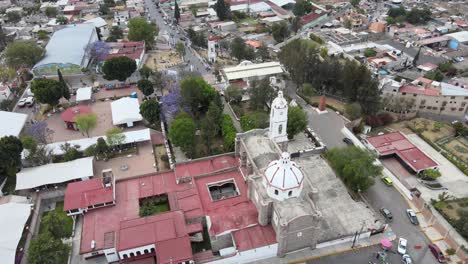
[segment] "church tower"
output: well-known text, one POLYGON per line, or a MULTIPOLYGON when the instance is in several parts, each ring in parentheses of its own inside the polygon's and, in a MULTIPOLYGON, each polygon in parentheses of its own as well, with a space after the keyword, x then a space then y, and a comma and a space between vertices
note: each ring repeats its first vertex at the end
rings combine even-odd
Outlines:
POLYGON ((287 134, 287 123, 288 105, 286 100, 283 96, 283 92, 279 91, 277 97, 273 101, 271 105, 270 119, 269 134, 269 138, 277 143, 282 143, 288 141, 287 134))

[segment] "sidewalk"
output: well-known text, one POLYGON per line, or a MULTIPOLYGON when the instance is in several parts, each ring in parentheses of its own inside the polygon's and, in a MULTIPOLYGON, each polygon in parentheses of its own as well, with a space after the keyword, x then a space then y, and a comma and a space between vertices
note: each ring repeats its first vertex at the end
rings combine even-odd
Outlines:
POLYGON ((386 238, 392 241, 396 239, 396 236, 389 227, 384 233, 375 235, 368 238, 359 240, 355 247, 351 248, 353 242, 349 242, 322 248, 310 249, 306 249, 298 251, 288 254, 283 258, 275 257, 256 261, 254 262, 258 264, 281 263, 303 263, 315 259, 332 255, 340 254, 348 251, 357 250, 371 246, 379 244, 381 239, 386 238))

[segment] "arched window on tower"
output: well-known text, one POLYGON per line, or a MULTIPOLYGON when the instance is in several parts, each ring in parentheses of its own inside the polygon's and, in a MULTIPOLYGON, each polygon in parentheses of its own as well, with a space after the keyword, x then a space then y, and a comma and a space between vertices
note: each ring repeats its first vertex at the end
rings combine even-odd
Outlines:
POLYGON ((282 134, 282 131, 283 127, 281 123, 278 128, 278 133, 281 134, 282 134))
POLYGON ((275 195, 279 195, 279 194, 278 190, 275 189, 274 191, 275 195))
POLYGON ((292 195, 292 191, 289 191, 288 194, 289 197, 293 196, 292 195))

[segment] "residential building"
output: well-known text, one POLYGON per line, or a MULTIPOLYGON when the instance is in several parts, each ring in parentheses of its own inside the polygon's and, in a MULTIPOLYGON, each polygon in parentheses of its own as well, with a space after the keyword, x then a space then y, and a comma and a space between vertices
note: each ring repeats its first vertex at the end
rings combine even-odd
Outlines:
POLYGON ((105 59, 122 56, 135 60, 138 69, 143 66, 143 59, 145 55, 146 46, 144 41, 124 41, 122 42, 110 42, 106 44, 110 47, 109 52, 105 57, 105 59))

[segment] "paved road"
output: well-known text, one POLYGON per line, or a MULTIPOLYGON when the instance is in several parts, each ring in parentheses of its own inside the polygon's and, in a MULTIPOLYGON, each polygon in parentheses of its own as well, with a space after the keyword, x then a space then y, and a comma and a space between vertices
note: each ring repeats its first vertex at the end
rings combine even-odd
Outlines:
MULTIPOLYGON (((321 258, 305 262, 308 264, 367 264, 371 260, 377 263, 376 255, 378 251, 382 251, 380 246, 374 246, 356 250, 350 251, 340 254, 321 258)), ((387 262, 390 264, 397 264, 401 263, 401 255, 394 252, 387 252, 387 262)), ((415 264, 420 264, 416 262, 415 264)))

